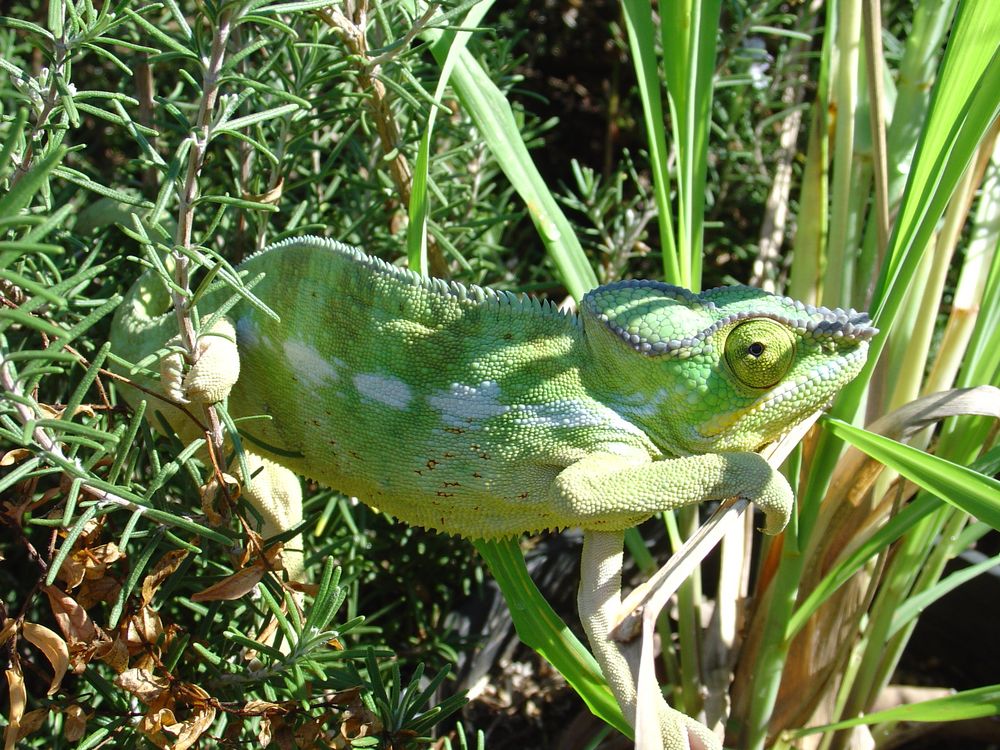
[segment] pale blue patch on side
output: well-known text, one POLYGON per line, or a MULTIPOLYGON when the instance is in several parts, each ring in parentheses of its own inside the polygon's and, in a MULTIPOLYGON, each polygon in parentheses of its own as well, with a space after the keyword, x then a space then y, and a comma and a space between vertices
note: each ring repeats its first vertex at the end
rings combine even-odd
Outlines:
POLYGON ((640 393, 633 393, 622 397, 610 406, 619 413, 636 417, 654 417, 658 415, 662 406, 670 399, 670 392, 665 388, 661 388, 651 395, 640 393))
POLYGON ((311 346, 301 341, 292 339, 284 342, 282 348, 290 370, 306 385, 310 387, 316 387, 339 381, 338 369, 344 366, 344 362, 336 358, 325 359, 311 346))
POLYGON ((591 427, 604 428, 642 438, 646 437, 644 432, 615 411, 597 402, 574 399, 561 399, 548 404, 517 405, 514 420, 516 424, 527 427, 558 428, 586 428, 591 427))
POLYGON ((618 441, 611 441, 613 442, 602 443, 600 447, 601 451, 628 458, 642 457, 646 457, 649 455, 637 448, 635 444, 618 441))
POLYGON ((427 397, 428 404, 440 413, 442 422, 449 427, 465 426, 499 416, 507 412, 511 408, 500 401, 500 386, 496 381, 488 380, 475 385, 452 383, 448 390, 440 391, 427 397))
POLYGON ((389 407, 402 410, 408 407, 412 399, 412 394, 410 386, 401 380, 391 376, 369 373, 358 373, 352 379, 356 389, 363 397, 389 407))

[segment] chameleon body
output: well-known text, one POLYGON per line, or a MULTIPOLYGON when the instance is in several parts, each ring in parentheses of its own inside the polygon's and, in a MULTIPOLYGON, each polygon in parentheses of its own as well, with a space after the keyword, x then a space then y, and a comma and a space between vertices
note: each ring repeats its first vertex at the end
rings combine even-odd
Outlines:
MULTIPOLYGON (((755 452, 826 402, 861 369, 873 331, 864 313, 816 308, 747 287, 720 288, 698 294, 657 282, 623 281, 597 288, 583 297, 578 315, 563 313, 551 304, 501 291, 424 278, 327 239, 304 237, 277 244, 247 259, 239 268, 249 279, 264 274, 252 292, 278 315, 277 321, 245 300, 234 305, 223 322, 201 339, 208 353, 188 373, 177 357, 167 360, 165 390, 180 399, 219 401, 232 385, 227 405, 261 474, 265 492, 252 496, 275 532, 296 522, 298 497, 267 499, 284 480, 268 473, 288 470, 348 493, 407 523, 473 538, 499 538, 526 532, 580 525, 592 541, 590 592, 581 587, 581 607, 595 651, 630 722, 634 716, 634 668, 605 637, 607 598, 600 605, 588 597, 620 589, 620 578, 595 569, 621 549, 621 533, 656 512, 740 494, 765 512, 767 532, 782 530, 791 511, 792 490, 755 452)), ((165 288, 154 274, 144 276, 116 315, 111 344, 118 355, 135 363, 162 349, 177 328, 165 288)), ((664 748, 681 747, 685 728, 697 746, 718 747, 714 734, 663 704, 664 748)), ((183 437, 197 435, 179 410, 153 403, 183 437)), ((219 289, 198 303, 203 319, 225 304, 232 291, 219 289)))

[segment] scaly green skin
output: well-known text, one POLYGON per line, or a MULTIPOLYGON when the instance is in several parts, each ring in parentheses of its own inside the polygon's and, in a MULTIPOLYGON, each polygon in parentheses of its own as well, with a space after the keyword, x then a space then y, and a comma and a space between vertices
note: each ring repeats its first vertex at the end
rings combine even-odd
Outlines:
MULTIPOLYGON (((579 526, 590 532, 621 532, 659 511, 741 494, 763 508, 771 534, 785 527, 793 498, 787 483, 754 452, 823 404, 861 369, 873 330, 864 314, 811 308, 743 286, 695 294, 657 282, 625 281, 592 290, 582 301, 579 317, 558 312, 551 304, 496 291, 419 277, 336 242, 306 237, 278 244, 252 257, 239 268, 250 278, 267 273, 252 291, 281 318, 278 323, 244 301, 229 311, 238 343, 239 376, 227 403, 233 417, 270 416, 240 423, 245 446, 284 467, 355 496, 408 523, 474 538, 498 538, 536 530, 579 526)), ((116 316, 112 347, 121 356, 135 362, 161 348, 177 329, 164 292, 148 274, 116 316)), ((236 375, 236 353, 215 337, 224 353, 203 373, 193 373, 179 392, 205 400, 219 399, 236 375)), ((632 677, 606 644, 595 644, 602 666, 628 681, 632 677)), ((229 292, 210 293, 199 307, 204 316, 221 307, 229 292)), ((676 746, 679 721, 665 718, 664 747, 676 746)), ((181 434, 191 434, 180 411, 166 416, 181 434)), ((287 527, 295 508, 277 513, 273 526, 287 527)), ((597 605, 581 590, 581 607, 592 613, 597 605)))

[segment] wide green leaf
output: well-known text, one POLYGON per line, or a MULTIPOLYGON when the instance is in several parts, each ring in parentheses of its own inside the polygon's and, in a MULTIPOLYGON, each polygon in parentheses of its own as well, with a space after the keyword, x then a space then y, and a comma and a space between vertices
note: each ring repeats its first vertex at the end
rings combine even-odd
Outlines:
POLYGON ((1000 529, 1000 482, 973 470, 884 437, 850 425, 838 419, 827 419, 826 423, 832 432, 929 492, 965 512, 978 518, 996 529, 1000 529))
MULTIPOLYGON (((577 300, 587 291, 597 285, 597 278, 587 260, 573 227, 559 206, 533 161, 521 134, 521 129, 508 100, 468 49, 463 49, 452 73, 451 82, 463 108, 469 115, 497 160, 499 165, 525 203, 529 214, 547 251, 558 268, 563 282, 577 300)), ((444 64, 450 46, 444 42, 444 33, 436 29, 427 29, 423 35, 434 42, 431 49, 439 64, 444 64)))
POLYGON ((591 654, 572 633, 541 594, 528 574, 522 554, 515 538, 510 538, 498 541, 476 541, 476 548, 487 563, 506 600, 519 636, 523 642, 552 664, 581 697, 594 714, 631 738, 632 732, 610 691, 598 665, 591 654))
POLYGON ((873 713, 836 723, 794 731, 790 735, 797 737, 861 725, 885 722, 945 722, 994 716, 1000 713, 1000 684, 960 692, 950 696, 897 707, 873 713))

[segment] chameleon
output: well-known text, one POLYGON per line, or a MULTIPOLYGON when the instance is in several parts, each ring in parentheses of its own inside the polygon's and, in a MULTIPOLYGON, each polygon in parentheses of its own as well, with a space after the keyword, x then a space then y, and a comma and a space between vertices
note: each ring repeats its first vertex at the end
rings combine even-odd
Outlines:
MULTIPOLYGON (((169 294, 159 275, 149 270, 135 284, 113 319, 112 350, 128 363, 161 359, 161 377, 132 368, 134 381, 170 396, 153 401, 147 414, 159 412, 183 440, 202 435, 185 412, 173 404, 226 401, 228 412, 238 423, 251 474, 247 496, 263 517, 265 535, 290 529, 302 518, 299 475, 346 493, 408 524, 475 539, 497 539, 528 532, 579 527, 585 532, 578 606, 593 652, 628 722, 635 721, 637 663, 608 633, 620 599, 623 532, 658 512, 736 496, 752 501, 764 514, 764 533, 780 533, 790 517, 794 495, 786 479, 755 452, 824 404, 862 368, 875 329, 864 312, 816 307, 741 285, 695 293, 657 281, 625 279, 588 291, 573 314, 530 296, 417 275, 330 239, 300 237, 281 241, 247 258, 237 269, 276 318, 244 298, 220 315, 234 293, 220 284, 197 303, 205 328, 192 365, 169 343, 178 329, 169 294)), ((706 726, 659 701, 662 747, 720 749, 720 741, 706 726)), ((125 388, 125 396, 134 402, 149 395, 125 388)))

